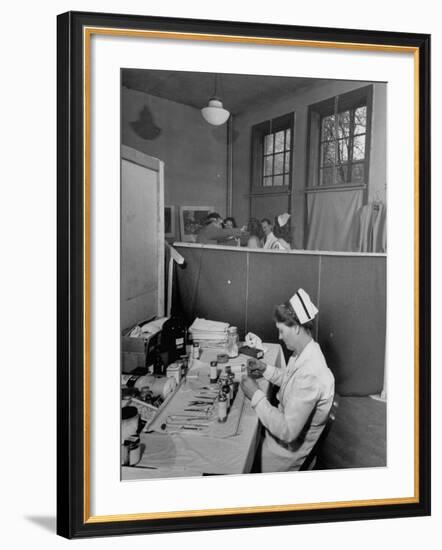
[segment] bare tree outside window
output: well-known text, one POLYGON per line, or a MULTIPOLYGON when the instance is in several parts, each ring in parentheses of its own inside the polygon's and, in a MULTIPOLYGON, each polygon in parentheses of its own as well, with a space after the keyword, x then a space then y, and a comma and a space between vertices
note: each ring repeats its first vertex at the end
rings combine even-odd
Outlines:
POLYGON ((365 166, 366 154, 367 119, 367 104, 357 106, 357 107, 321 117, 320 152, 320 172, 319 185, 327 186, 331 185, 362 184, 366 182, 365 166))

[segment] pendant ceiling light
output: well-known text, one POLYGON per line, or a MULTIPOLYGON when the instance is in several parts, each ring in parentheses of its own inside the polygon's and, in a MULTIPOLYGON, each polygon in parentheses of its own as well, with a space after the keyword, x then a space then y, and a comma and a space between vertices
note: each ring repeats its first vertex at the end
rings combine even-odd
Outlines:
POLYGON ((208 123, 215 126, 219 126, 225 123, 228 119, 230 115, 229 111, 223 108, 223 104, 221 100, 217 95, 217 75, 215 75, 215 88, 214 95, 209 99, 208 106, 201 109, 202 116, 208 123))

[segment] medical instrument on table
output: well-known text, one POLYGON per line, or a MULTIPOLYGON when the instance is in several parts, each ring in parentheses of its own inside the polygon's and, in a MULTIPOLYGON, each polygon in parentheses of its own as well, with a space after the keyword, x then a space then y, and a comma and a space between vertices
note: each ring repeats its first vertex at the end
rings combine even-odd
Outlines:
POLYGON ((169 415, 166 420, 166 422, 177 422, 181 423, 197 421, 201 421, 210 420, 211 416, 212 415, 205 414, 201 415, 195 415, 191 416, 187 415, 169 415))
MULTIPOLYGON (((204 427, 189 425, 171 425, 170 427, 174 430, 185 430, 196 431, 200 431, 206 427, 205 425, 204 427)), ((167 430, 165 429, 169 426, 165 423, 164 422, 161 426, 162 431, 163 430, 167 430)))

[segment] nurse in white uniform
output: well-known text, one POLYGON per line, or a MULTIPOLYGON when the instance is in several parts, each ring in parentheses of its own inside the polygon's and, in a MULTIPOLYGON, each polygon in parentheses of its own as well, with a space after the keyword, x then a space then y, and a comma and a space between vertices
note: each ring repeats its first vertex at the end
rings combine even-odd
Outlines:
POLYGON ((287 303, 276 307, 274 316, 279 335, 279 339, 283 341, 289 350, 294 351, 285 369, 277 368, 262 361, 256 361, 249 375, 241 380, 241 386, 265 429, 265 433, 261 455, 261 472, 269 472, 298 470, 316 442, 325 426, 334 397, 334 377, 327 365, 319 345, 312 337, 312 322, 318 312, 307 293, 300 288, 287 303), (254 378, 263 376, 273 384, 279 386, 277 397, 279 403, 277 407, 272 406, 254 378))

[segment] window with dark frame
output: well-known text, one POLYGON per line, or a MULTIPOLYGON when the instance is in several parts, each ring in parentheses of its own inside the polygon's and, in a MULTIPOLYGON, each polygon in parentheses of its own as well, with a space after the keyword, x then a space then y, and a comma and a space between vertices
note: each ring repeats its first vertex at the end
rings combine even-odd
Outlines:
POLYGON ((289 185, 290 175, 291 130, 291 128, 274 132, 270 132, 264 135, 263 152, 262 185, 265 187, 289 185))
POLYGON ((293 137, 294 115, 291 113, 271 120, 265 121, 252 127, 252 178, 251 185, 252 189, 272 190, 270 188, 290 189, 291 181, 293 154, 293 137))
POLYGON ((372 99, 372 87, 368 86, 345 94, 340 95, 310 107, 310 133, 309 137, 310 149, 309 178, 308 187, 325 187, 366 186, 368 181, 372 99))

